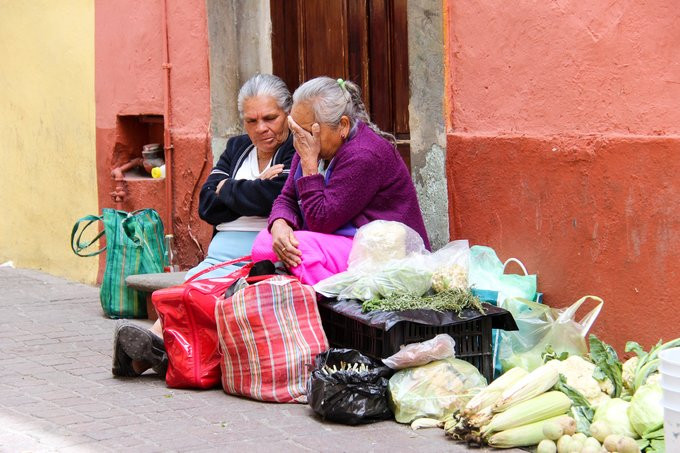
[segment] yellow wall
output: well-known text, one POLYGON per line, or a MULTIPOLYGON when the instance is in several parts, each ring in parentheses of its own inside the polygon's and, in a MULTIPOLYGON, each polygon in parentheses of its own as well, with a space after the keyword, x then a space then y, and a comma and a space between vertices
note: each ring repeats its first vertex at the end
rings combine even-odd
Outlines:
POLYGON ((79 258, 72 253, 69 246, 70 230, 77 217, 98 212, 95 156, 94 51, 94 0, 34 0, 26 1, 0 0, 0 264, 12 259, 16 267, 39 269, 57 275, 89 283, 95 282, 98 258, 79 258))

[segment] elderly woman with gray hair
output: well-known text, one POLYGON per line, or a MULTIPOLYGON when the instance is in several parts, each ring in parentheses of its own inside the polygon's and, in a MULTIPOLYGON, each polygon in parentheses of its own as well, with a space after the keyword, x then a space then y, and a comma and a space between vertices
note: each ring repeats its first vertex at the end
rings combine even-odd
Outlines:
MULTIPOLYGON (((215 227, 215 234, 209 246, 207 257, 195 267, 187 272, 187 278, 214 265, 250 254, 253 241, 260 230, 267 227, 267 217, 286 180, 294 153, 292 133, 290 135, 287 118, 292 104, 290 92, 284 82, 274 75, 259 74, 246 81, 238 94, 238 108, 246 133, 230 139, 223 153, 202 187, 199 200, 199 216, 215 227)), ((132 323, 120 323, 115 331, 112 373, 119 376, 135 376, 151 368, 164 378, 167 367, 167 358, 162 337, 162 325, 158 320, 149 330, 132 323)), ((215 278, 231 273, 237 267, 227 266, 205 273, 199 278, 215 278)))
POLYGON ((381 131, 370 120, 362 100, 358 86, 351 82, 322 76, 303 83, 294 93, 292 110, 288 120, 296 153, 292 161, 290 174, 279 197, 275 201, 268 222, 268 229, 261 232, 256 239, 252 251, 253 260, 282 261, 303 283, 312 284, 346 269, 353 236, 358 228, 374 220, 398 221, 410 227, 420 234, 429 249, 429 242, 413 184, 409 172, 394 145, 394 137, 381 131))

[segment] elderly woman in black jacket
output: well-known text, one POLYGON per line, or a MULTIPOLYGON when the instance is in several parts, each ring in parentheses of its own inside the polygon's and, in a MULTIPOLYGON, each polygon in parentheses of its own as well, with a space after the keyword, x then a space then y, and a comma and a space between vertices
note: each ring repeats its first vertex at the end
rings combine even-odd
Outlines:
MULTIPOLYGON (((287 126, 287 117, 292 104, 291 96, 284 82, 275 75, 255 75, 242 86, 238 98, 238 108, 244 123, 246 134, 231 138, 217 164, 211 172, 200 193, 199 214, 201 218, 214 226, 217 231, 209 247, 207 257, 199 265, 188 271, 186 279, 213 265, 249 254, 254 240, 258 232, 267 227, 267 218, 271 210, 274 199, 279 195, 287 177, 294 152, 292 137, 287 126)), ((232 265, 204 274, 200 278, 220 277, 235 270, 232 265)))
MULTIPOLYGON (((216 232, 209 246, 207 257, 187 273, 187 278, 215 264, 250 254, 253 242, 259 231, 267 227, 267 219, 274 201, 279 194, 287 178, 294 153, 292 134, 289 133, 287 118, 292 104, 291 94, 283 81, 276 76, 261 74, 250 78, 242 87, 238 96, 238 109, 244 124, 246 134, 231 138, 218 162, 209 175, 200 192, 199 213, 200 217, 215 227, 216 232)), ((164 378, 167 367, 167 356, 164 348, 161 323, 157 321, 149 330, 132 323, 122 323, 117 326, 115 334, 112 373, 118 376, 136 376, 151 368, 164 378)), ((235 266, 221 267, 199 277, 206 278, 223 276, 233 271, 235 266)))

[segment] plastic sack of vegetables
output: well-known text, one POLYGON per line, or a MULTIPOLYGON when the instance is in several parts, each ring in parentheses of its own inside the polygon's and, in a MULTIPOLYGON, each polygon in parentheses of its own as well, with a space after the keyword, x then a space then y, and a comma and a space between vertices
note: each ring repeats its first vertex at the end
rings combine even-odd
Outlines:
POLYGON ((432 277, 432 289, 436 292, 441 292, 457 288, 466 289, 469 287, 469 275, 470 248, 467 240, 456 240, 449 243, 432 254, 430 261, 434 271, 432 277))
POLYGON ((340 299, 358 299, 363 301, 381 297, 388 297, 395 294, 407 294, 420 296, 430 289, 433 270, 429 259, 430 253, 425 247, 422 239, 419 234, 409 227, 399 222, 376 220, 360 228, 354 238, 347 271, 337 274, 317 283, 313 288, 319 293, 327 297, 336 297, 340 299))
POLYGON ((392 413, 388 405, 388 378, 394 373, 391 369, 353 349, 331 349, 316 356, 314 367, 307 384, 307 396, 310 407, 324 419, 345 424, 354 425, 392 418, 392 413))
POLYGON ((511 312, 520 330, 512 332, 501 331, 498 357, 504 371, 517 366, 530 371, 540 366, 543 362, 541 355, 549 344, 558 355, 564 352, 574 355, 585 355, 588 351, 586 337, 603 306, 603 301, 597 296, 584 296, 569 307, 562 309, 551 308, 544 305, 520 299, 510 298, 503 301, 500 306, 511 312), (589 298, 599 303, 594 308, 578 321, 576 317, 578 311, 589 298))
POLYGON ((390 406, 394 412, 396 421, 400 423, 410 423, 415 419, 424 417, 440 419, 458 409, 462 409, 473 396, 486 386, 486 380, 473 365, 465 361, 452 358, 432 362, 424 366, 404 369, 395 373, 389 380, 389 394, 390 406))
POLYGON ((391 356, 382 360, 384 364, 391 368, 396 370, 424 365, 436 360, 439 360, 455 356, 455 341, 449 334, 440 334, 429 340, 421 342, 408 344, 404 346, 397 352, 391 356))
POLYGON ((351 251, 348 260, 348 269, 355 269, 363 268, 369 271, 391 260, 399 260, 410 256, 423 254, 428 252, 420 235, 414 230, 402 223, 393 221, 375 220, 359 228, 354 237, 351 251))

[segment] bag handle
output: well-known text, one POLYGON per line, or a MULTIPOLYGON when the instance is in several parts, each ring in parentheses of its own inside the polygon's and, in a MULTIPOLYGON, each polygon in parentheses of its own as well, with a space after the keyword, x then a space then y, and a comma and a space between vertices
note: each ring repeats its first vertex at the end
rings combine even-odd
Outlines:
POLYGON ((512 262, 518 264, 524 273, 525 276, 528 276, 529 274, 525 266, 519 259, 515 258, 508 258, 510 259, 506 260, 503 266, 503 273, 505 273, 505 270, 508 264, 512 262))
POLYGON ((242 256, 244 257, 237 258, 221 263, 216 264, 195 274, 191 277, 184 282, 188 283, 193 281, 200 276, 219 268, 245 261, 251 261, 251 256, 242 256))
POLYGON ((597 318, 603 306, 604 302, 600 297, 590 295, 586 295, 564 310, 557 318, 557 322, 565 322, 569 320, 575 320, 576 313, 586 300, 591 299, 599 302, 596 306, 579 321, 576 322, 581 326, 581 335, 584 339, 597 318))
POLYGON ((86 254, 80 253, 84 250, 100 239, 105 234, 105 230, 100 231, 95 237, 85 244, 81 242, 82 236, 86 229, 91 225, 99 221, 104 221, 102 216, 86 215, 78 220, 73 226, 71 236, 71 250, 77 255, 83 257, 89 257, 99 255, 107 249, 106 245, 101 250, 86 254), (75 237, 81 223, 87 222, 78 235, 77 238, 75 237))

